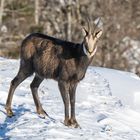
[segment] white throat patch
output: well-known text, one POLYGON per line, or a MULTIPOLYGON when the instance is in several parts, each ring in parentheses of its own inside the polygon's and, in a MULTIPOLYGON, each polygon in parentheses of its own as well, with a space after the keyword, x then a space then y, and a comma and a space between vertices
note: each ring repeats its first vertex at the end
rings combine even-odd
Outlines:
POLYGON ((85 54, 86 55, 90 58, 95 54, 97 50, 97 46, 96 45, 92 53, 89 53, 86 49, 85 45, 83 43, 83 50, 85 54))

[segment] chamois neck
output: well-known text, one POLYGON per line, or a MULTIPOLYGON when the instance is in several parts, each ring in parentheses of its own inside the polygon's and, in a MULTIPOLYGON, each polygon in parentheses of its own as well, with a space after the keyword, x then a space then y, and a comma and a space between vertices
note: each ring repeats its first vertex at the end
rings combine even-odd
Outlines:
POLYGON ((80 56, 78 60, 77 58, 78 62, 78 66, 79 66, 84 70, 88 69, 86 68, 90 65, 90 61, 91 62, 93 57, 90 58, 84 53, 83 46, 84 45, 83 42, 80 44, 79 45, 79 51, 77 51, 81 54, 81 58, 80 56))

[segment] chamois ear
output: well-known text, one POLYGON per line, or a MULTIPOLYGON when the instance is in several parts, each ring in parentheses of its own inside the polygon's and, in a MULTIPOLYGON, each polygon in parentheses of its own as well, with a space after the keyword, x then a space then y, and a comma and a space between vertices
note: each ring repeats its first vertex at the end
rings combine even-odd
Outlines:
POLYGON ((104 31, 100 30, 96 32, 95 35, 96 38, 100 38, 103 32, 104 31))
POLYGON ((85 27, 82 27, 82 29, 85 37, 86 36, 88 35, 88 32, 85 27))

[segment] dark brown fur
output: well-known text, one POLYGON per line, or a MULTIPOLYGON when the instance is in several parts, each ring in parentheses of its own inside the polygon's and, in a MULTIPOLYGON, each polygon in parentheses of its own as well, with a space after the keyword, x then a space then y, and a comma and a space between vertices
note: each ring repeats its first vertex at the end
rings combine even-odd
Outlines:
POLYGON ((78 82, 84 78, 86 70, 90 63, 92 59, 91 57, 90 59, 84 54, 83 49, 83 43, 79 44, 74 43, 60 40, 43 34, 37 33, 33 33, 28 36, 23 40, 21 48, 21 57, 20 68, 18 73, 16 77, 12 80, 6 105, 6 108, 8 116, 12 116, 13 114, 11 108, 11 104, 13 95, 16 88, 21 82, 34 73, 35 73, 35 77, 32 83, 31 84, 31 88, 34 100, 38 114, 47 115, 47 114, 43 109, 38 97, 38 93, 37 91, 40 84, 44 79, 44 78, 48 79, 53 79, 57 81, 58 81, 58 85, 61 93, 65 108, 65 119, 64 124, 68 126, 71 126, 78 127, 78 124, 75 117, 75 93, 78 82), (70 101, 71 111, 71 116, 69 116, 69 103, 70 101))

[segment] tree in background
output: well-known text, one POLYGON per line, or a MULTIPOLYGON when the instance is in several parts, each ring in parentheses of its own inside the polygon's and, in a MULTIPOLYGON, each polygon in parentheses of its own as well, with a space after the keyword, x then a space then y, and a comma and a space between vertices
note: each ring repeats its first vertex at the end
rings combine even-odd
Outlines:
POLYGON ((39 12, 40 14, 39 8, 40 10, 39 5, 39 0, 35 0, 34 3, 35 1, 35 10, 33 11, 35 11, 34 15, 35 19, 35 24, 38 25, 39 23, 39 12))
POLYGON ((1 44, 2 36, 2 31, 1 30, 3 17, 4 6, 5 0, 1 0, 0 5, 0 42, 1 44))

